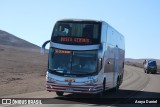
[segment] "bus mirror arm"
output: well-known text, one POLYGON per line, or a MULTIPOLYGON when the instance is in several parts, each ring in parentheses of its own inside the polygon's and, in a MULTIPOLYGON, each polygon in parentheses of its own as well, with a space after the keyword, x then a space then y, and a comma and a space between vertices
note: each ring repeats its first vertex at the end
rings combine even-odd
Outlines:
POLYGON ((46 43, 45 41, 41 48, 41 54, 44 55, 45 51, 45 47, 50 41, 51 40, 47 40, 46 43))

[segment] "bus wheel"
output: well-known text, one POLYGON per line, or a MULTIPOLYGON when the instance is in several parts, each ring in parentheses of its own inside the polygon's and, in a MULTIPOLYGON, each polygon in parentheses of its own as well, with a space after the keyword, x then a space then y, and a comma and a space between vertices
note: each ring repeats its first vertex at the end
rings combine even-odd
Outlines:
POLYGON ((63 96, 63 93, 65 92, 56 91, 57 96, 63 96))

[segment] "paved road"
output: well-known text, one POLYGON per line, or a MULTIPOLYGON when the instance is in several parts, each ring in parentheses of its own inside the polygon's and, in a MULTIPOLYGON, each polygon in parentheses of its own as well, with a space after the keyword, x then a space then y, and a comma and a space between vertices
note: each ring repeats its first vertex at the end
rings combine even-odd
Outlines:
MULTIPOLYGON (((146 101, 154 100, 154 99, 159 98, 158 102, 159 100, 160 102, 160 73, 156 74, 145 74, 143 71, 143 69, 126 65, 125 68, 125 72, 123 84, 120 86, 120 90, 119 91, 115 93, 115 92, 111 90, 106 92, 106 95, 100 98, 96 98, 98 97, 93 95, 71 94, 65 94, 63 98, 61 97, 57 97, 55 93, 52 92, 50 93, 46 91, 42 91, 30 93, 16 95, 8 96, 4 96, 7 98, 49 98, 51 99, 44 100, 43 103, 50 103, 50 105, 38 105, 38 106, 42 107, 46 106, 47 107, 53 107, 52 103, 53 105, 57 107, 77 107, 98 106, 102 106, 102 107, 107 105, 108 106, 135 106, 135 104, 130 105, 126 104, 120 104, 118 103, 123 103, 135 102, 143 103, 142 99, 138 99, 141 98, 146 98, 145 101, 148 100, 146 101), (107 102, 112 102, 112 104, 104 104, 107 102), (135 98, 133 101, 132 98, 135 98), (149 99, 151 98, 155 98, 153 99, 149 99)), ((6 107, 22 106, 37 107, 37 105, 1 105, 0 106, 6 107)), ((159 105, 155 104, 152 104, 146 105, 147 104, 144 105, 150 107, 151 106, 155 107, 159 105)), ((145 104, 143 104, 136 104, 136 106, 141 106, 145 104)))

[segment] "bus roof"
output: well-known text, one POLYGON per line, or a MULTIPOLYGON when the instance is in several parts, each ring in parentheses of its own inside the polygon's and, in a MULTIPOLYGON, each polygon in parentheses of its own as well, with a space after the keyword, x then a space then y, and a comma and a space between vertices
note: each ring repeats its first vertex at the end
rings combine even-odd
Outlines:
POLYGON ((57 21, 71 21, 84 22, 86 21, 91 22, 103 22, 98 20, 85 19, 62 19, 57 21))

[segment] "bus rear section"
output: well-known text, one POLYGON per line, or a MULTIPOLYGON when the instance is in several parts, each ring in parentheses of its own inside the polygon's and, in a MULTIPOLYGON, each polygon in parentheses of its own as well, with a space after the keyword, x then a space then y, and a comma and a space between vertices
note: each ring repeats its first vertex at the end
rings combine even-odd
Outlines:
MULTIPOLYGON (((121 35, 115 30, 106 23, 101 21, 85 20, 59 20, 55 25, 50 42, 50 45, 48 57, 48 70, 46 76, 46 87, 47 91, 52 92, 52 91, 57 93, 57 95, 62 96, 64 92, 75 93, 83 93, 94 94, 101 93, 109 89, 114 88, 119 88, 119 85, 122 83, 124 67, 124 40, 122 35, 121 35), (115 35, 112 34, 114 31, 115 35)), ((45 49, 46 41, 42 48, 45 49)))

